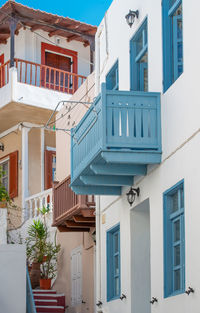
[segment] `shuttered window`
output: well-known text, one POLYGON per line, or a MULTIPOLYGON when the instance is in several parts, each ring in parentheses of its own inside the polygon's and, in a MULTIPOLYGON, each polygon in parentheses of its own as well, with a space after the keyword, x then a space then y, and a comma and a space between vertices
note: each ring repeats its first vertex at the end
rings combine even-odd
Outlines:
POLYGON ((183 180, 169 190, 164 193, 164 256, 165 280, 164 293, 165 297, 182 293, 185 291, 185 234, 184 211, 184 185, 183 180))
POLYGON ((71 298, 72 306, 74 306, 82 303, 82 251, 81 247, 74 249, 71 254, 71 298))
POLYGON ((56 153, 57 152, 53 151, 46 150, 45 153, 45 189, 49 189, 52 188, 53 181, 55 181, 56 177, 56 171, 55 173, 56 167, 56 153))
POLYGON ((178 78, 183 72, 183 40, 182 5, 182 0, 163 0, 163 60, 163 77, 164 91, 166 91, 178 78))
POLYGON ((18 151, 14 151, 16 152, 11 153, 3 158, 0 159, 0 166, 1 166, 4 173, 2 179, 2 181, 5 187, 8 192, 11 199, 12 199, 18 196, 18 151))
POLYGON ((120 259, 120 225, 118 225, 113 228, 107 232, 107 301, 111 301, 112 300, 117 299, 120 297, 121 289, 121 280, 120 259))

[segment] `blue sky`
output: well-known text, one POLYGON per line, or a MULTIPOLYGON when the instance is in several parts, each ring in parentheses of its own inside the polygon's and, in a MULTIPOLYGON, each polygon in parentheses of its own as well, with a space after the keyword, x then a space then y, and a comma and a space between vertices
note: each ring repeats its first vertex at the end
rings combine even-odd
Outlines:
MULTIPOLYGON (((20 2, 22 4, 29 6, 33 8, 42 10, 47 12, 69 17, 75 19, 94 25, 99 25, 106 11, 109 7, 113 0, 55 0, 16 0, 16 2, 20 2)), ((5 0, 4 1, 0 1, 0 3, 4 3, 7 1, 5 0)))

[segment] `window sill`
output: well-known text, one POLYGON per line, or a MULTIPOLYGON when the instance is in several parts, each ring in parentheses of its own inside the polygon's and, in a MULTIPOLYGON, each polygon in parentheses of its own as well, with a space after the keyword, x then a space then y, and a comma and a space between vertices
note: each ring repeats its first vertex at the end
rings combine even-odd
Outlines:
POLYGON ((185 290, 179 290, 181 291, 177 291, 170 294, 166 296, 164 296, 164 299, 168 299, 168 298, 180 295, 185 293, 185 290))

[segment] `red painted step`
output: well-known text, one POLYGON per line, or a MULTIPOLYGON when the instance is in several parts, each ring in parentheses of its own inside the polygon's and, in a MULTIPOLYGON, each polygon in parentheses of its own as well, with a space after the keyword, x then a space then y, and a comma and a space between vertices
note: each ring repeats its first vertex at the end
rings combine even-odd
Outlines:
POLYGON ((49 300, 40 299, 36 299, 38 300, 35 300, 35 305, 38 306, 58 306, 57 299, 51 300, 47 299, 49 300))
POLYGON ((35 301, 40 300, 56 300, 57 302, 57 306, 65 306, 65 295, 63 294, 48 294, 34 293, 34 299, 35 301))
POLYGON ((39 312, 48 313, 46 312, 51 313, 63 313, 65 312, 65 308, 62 306, 36 306, 36 311, 37 313, 39 312))
POLYGON ((57 293, 56 290, 48 290, 34 289, 33 292, 33 294, 56 294, 57 293))

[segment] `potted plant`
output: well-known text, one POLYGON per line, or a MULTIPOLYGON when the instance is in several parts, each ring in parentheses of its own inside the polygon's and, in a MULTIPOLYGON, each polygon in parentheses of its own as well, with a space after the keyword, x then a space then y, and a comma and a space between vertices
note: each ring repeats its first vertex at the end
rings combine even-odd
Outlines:
POLYGON ((5 187, 2 182, 3 173, 4 173, 2 169, 2 166, 0 166, 0 208, 5 208, 7 207, 7 203, 10 202, 10 198, 5 187))
POLYGON ((46 242, 45 249, 45 261, 42 262, 41 267, 41 271, 40 288, 43 289, 47 290, 51 288, 51 280, 56 276, 57 268, 57 260, 58 254, 60 250, 60 245, 53 244, 52 242, 46 242))
POLYGON ((40 274, 40 265, 43 261, 43 258, 46 252, 45 251, 47 237, 48 235, 47 228, 44 223, 40 220, 34 220, 32 225, 29 226, 28 231, 28 236, 26 239, 27 254, 27 258, 31 263, 32 261, 32 267, 31 271, 30 276, 32 287, 33 288, 37 287, 39 286, 40 274))

